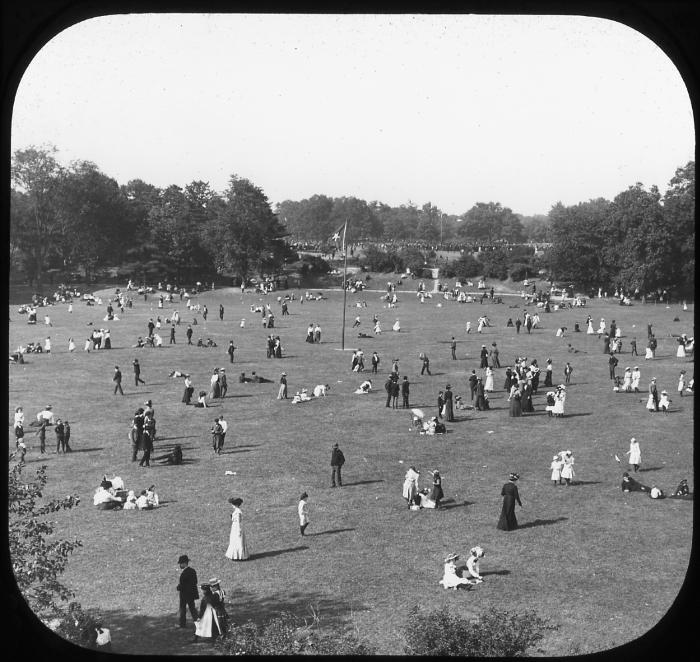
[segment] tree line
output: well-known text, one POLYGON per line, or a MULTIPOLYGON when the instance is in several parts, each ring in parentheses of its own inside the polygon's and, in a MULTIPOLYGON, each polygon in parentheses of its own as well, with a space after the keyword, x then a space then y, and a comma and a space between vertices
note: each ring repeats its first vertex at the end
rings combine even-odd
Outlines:
MULTIPOLYGON (((476 245, 492 246, 531 243, 552 244, 536 265, 520 262, 529 268, 545 265, 551 277, 584 288, 621 286, 627 291, 649 292, 657 288, 687 292, 694 290, 694 244, 695 174, 694 161, 677 169, 663 197, 654 185, 648 191, 639 182, 609 201, 602 198, 568 206, 556 202, 547 215, 523 216, 498 202, 478 202, 461 215, 446 214, 432 203, 391 206, 381 202, 318 194, 299 201, 286 200, 272 207, 261 188, 233 173, 224 192, 213 191, 207 182, 194 181, 184 187, 173 185, 161 189, 136 178, 121 186, 89 161, 77 161, 64 168, 56 159, 56 147, 31 147, 13 153, 12 168, 10 257, 12 266, 21 268, 31 283, 41 284, 47 270, 66 272, 81 270, 88 279, 100 265, 121 265, 125 273, 144 279, 150 275, 169 276, 182 283, 218 275, 246 279, 255 274, 272 273, 299 258, 291 243, 332 246, 331 237, 348 221, 347 242, 416 242, 434 246, 463 247, 467 253, 476 245)), ((502 250, 489 256, 490 274, 508 275, 504 266, 511 257, 502 250)))

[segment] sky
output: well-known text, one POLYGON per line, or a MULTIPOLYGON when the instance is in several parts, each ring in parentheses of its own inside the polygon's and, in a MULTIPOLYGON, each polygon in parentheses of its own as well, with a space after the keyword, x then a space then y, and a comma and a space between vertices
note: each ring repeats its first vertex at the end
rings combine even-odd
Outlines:
POLYGON ((683 80, 670 59, 649 38, 622 24, 598 18, 562 16, 137 14, 89 19, 58 34, 33 58, 18 87, 12 118, 12 151, 34 145, 56 145, 60 163, 88 159, 121 185, 138 178, 159 187, 202 180, 221 193, 234 173, 262 188, 272 204, 323 194, 333 197, 351 196, 392 205, 432 203, 447 214, 462 214, 478 202, 498 202, 523 215, 546 214, 558 200, 568 206, 597 197, 611 198, 638 182, 665 190, 676 169, 694 158, 695 140, 691 104, 683 80))

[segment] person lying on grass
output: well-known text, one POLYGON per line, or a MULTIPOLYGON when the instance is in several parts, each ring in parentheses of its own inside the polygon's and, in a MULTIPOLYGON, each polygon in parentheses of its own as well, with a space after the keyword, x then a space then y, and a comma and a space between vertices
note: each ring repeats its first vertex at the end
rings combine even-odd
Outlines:
POLYGON ((170 453, 168 453, 152 459, 155 461, 161 461, 165 464, 172 465, 179 465, 183 463, 183 455, 181 445, 177 444, 170 453))
POLYGON ((636 480, 630 476, 628 472, 624 472, 622 479, 621 488, 623 492, 627 492, 640 491, 649 493, 652 489, 648 486, 644 485, 636 480))
POLYGON ((371 380, 366 380, 360 384, 358 388, 353 392, 356 394, 366 394, 372 391, 372 384, 371 380))

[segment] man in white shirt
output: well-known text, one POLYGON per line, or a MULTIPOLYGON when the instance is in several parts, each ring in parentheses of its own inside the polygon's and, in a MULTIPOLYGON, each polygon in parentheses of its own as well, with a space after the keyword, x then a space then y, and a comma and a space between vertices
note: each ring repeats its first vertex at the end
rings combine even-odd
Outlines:
POLYGON ((228 424, 225 420, 223 414, 219 416, 219 423, 222 429, 221 440, 221 446, 223 449, 223 446, 225 442, 226 432, 227 432, 228 424))
POLYGON ((37 424, 40 425, 44 420, 49 425, 55 425, 55 417, 52 411, 52 405, 47 405, 44 410, 40 411, 36 416, 37 424))

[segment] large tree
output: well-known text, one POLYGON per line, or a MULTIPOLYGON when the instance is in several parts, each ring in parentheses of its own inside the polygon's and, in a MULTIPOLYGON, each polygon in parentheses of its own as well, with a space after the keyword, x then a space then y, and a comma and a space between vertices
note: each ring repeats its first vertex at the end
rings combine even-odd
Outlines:
POLYGON ((324 195, 315 195, 310 198, 297 202, 288 200, 278 204, 276 208, 276 213, 290 235, 302 240, 324 242, 331 236, 336 228, 331 219, 334 203, 333 199, 324 195))
POLYGON ((40 289, 46 265, 47 259, 54 250, 54 243, 60 233, 58 218, 59 211, 57 201, 60 183, 63 176, 63 169, 56 160, 55 155, 58 150, 54 147, 39 147, 31 146, 26 149, 14 151, 11 164, 11 181, 17 195, 11 196, 11 244, 25 254, 25 266, 30 270, 27 274, 31 285, 35 280, 40 289))
POLYGON ((55 246, 66 268, 82 266, 88 280, 98 264, 116 264, 123 259, 127 245, 123 237, 132 235, 132 228, 128 221, 126 200, 116 181, 102 173, 93 162, 81 161, 72 163, 60 178, 58 201, 58 236, 54 237, 55 246))
POLYGON ((381 224, 366 201, 353 197, 334 198, 330 219, 332 229, 328 236, 347 222, 347 241, 355 241, 368 238, 373 239, 379 238, 382 233, 381 224))
POLYGON ((694 292, 695 276, 695 163, 691 161, 683 167, 677 169, 675 175, 670 181, 665 195, 663 199, 663 210, 666 226, 672 234, 674 240, 673 245, 673 258, 669 266, 673 282, 677 283, 679 291, 689 296, 694 292))
POLYGON ((552 247, 547 253, 547 260, 553 277, 559 280, 572 282, 587 287, 607 286, 616 272, 612 270, 606 261, 603 248, 611 241, 608 237, 608 220, 611 202, 601 198, 567 207, 558 201, 548 213, 551 227, 552 247))
POLYGON ((267 197, 261 189, 248 180, 233 174, 230 179, 228 187, 224 193, 222 204, 218 205, 213 218, 208 222, 205 235, 207 247, 211 254, 215 265, 219 271, 227 270, 234 272, 241 280, 246 280, 254 274, 279 268, 288 254, 288 250, 283 239, 286 235, 286 231, 272 211, 267 197))
POLYGON ((609 220, 603 250, 604 258, 613 272, 617 272, 616 283, 627 289, 633 289, 643 293, 659 288, 672 287, 670 273, 673 251, 673 236, 664 216, 657 187, 652 186, 649 191, 645 190, 640 182, 615 197, 610 207, 609 220))
POLYGON ((458 231, 467 240, 492 244, 497 240, 505 240, 515 244, 524 240, 524 233, 522 225, 518 217, 508 207, 504 207, 498 202, 491 202, 487 203, 479 202, 463 215, 463 222, 459 224, 458 231))

